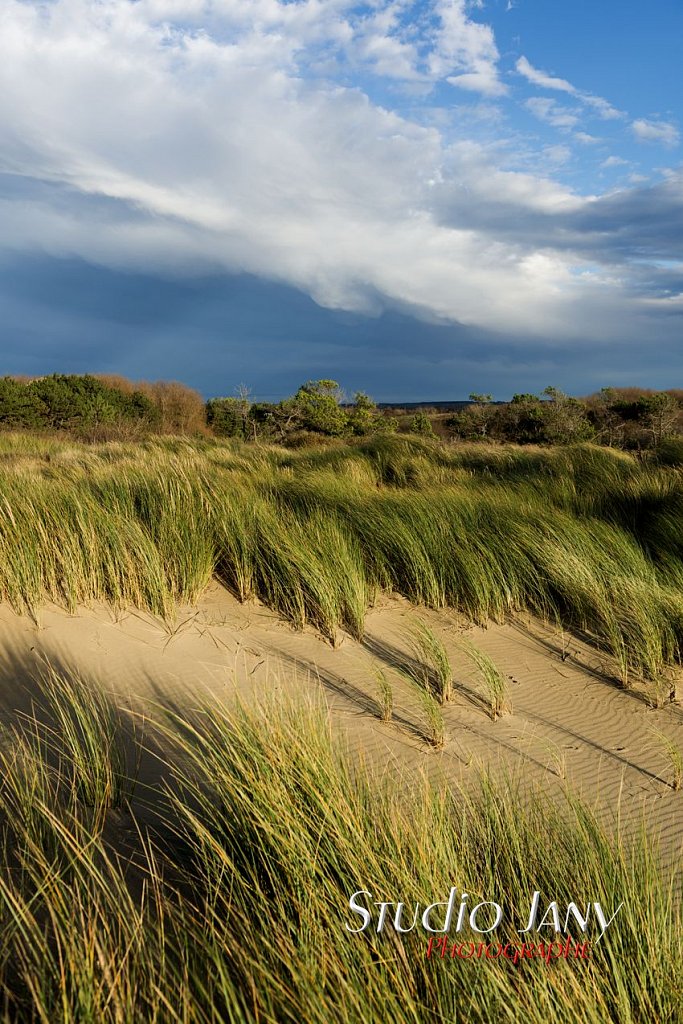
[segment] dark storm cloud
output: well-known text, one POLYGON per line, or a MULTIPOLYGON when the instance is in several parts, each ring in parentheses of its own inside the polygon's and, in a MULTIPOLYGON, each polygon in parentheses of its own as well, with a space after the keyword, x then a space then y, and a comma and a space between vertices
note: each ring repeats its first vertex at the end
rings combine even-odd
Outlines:
POLYGON ((593 199, 544 208, 529 207, 521 211, 519 202, 500 198, 486 191, 465 190, 446 183, 435 194, 434 209, 440 223, 452 227, 462 227, 487 233, 521 246, 577 253, 585 258, 617 263, 639 259, 662 260, 683 260, 683 175, 678 174, 658 184, 627 189, 593 199))
POLYGON ((549 347, 524 339, 451 324, 432 324, 392 310, 375 318, 324 309, 299 290, 267 283, 249 275, 172 279, 111 271, 76 260, 23 257, 0 269, 0 329, 1 373, 120 372, 136 379, 177 378, 197 387, 204 395, 230 394, 241 381, 250 386, 256 399, 277 399, 294 391, 305 379, 331 376, 340 381, 349 394, 358 389, 368 390, 377 400, 437 400, 465 398, 472 391, 491 391, 499 398, 553 384, 578 394, 612 384, 639 383, 657 388, 681 383, 683 366, 678 338, 659 338, 656 364, 648 350, 628 343, 597 347, 588 336, 582 345, 560 344, 549 347))

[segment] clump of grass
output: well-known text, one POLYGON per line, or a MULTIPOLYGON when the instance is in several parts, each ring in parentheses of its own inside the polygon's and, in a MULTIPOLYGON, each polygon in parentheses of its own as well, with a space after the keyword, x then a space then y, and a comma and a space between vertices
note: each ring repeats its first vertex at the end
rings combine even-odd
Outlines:
POLYGON ((663 673, 648 683, 645 692, 645 699, 651 708, 658 709, 672 702, 675 694, 675 687, 673 690, 671 679, 667 674, 663 673))
POLYGON ((234 497, 212 491, 208 521, 213 530, 219 555, 216 560, 215 574, 237 597, 241 602, 247 602, 257 595, 256 571, 257 562, 255 548, 259 510, 258 503, 249 498, 237 502, 234 497))
POLYGON ((566 755, 555 742, 546 742, 544 745, 548 758, 548 766, 558 778, 565 780, 567 773, 566 755))
POLYGON ((670 780, 669 784, 674 791, 679 791, 683 783, 683 750, 669 737, 664 732, 657 730, 652 730, 653 735, 660 745, 661 750, 667 762, 670 780))
POLYGON ((392 720, 394 700, 393 688, 384 670, 380 668, 375 670, 375 676, 377 681, 378 693, 378 702, 380 710, 381 721, 387 723, 392 720))
POLYGON ((617 626, 612 623, 608 628, 608 641, 610 650, 616 669, 616 679, 622 689, 631 690, 633 682, 633 672, 631 659, 623 635, 617 626))
MULTIPOLYGON (((172 708, 157 727, 166 737, 165 819, 157 821, 154 844, 145 834, 144 816, 131 803, 133 852, 76 822, 83 789, 74 789, 70 806, 50 798, 57 768, 43 744, 33 751, 43 762, 26 815, 40 805, 41 824, 62 852, 58 858, 35 841, 35 830, 0 797, 0 979, 4 1020, 110 1024, 136 1020, 167 1024, 304 1020, 311 1023, 370 1021, 466 1020, 476 1024, 505 1019, 541 1024, 551 1018, 556 1023, 679 1019, 683 918, 676 892, 676 866, 669 873, 658 861, 651 834, 643 828, 630 845, 599 823, 589 808, 567 791, 560 800, 537 789, 520 790, 519 779, 482 774, 463 788, 373 769, 333 737, 326 708, 316 701, 264 695, 257 707, 209 703, 192 712, 172 708), (446 899, 452 885, 509 909, 494 941, 518 944, 533 890, 564 899, 576 895, 576 863, 581 863, 581 898, 596 900, 610 913, 623 903, 617 919, 586 961, 513 965, 495 959, 475 972, 454 971, 454 962, 425 958, 427 936, 419 927, 398 937, 390 924, 378 935, 376 901, 405 900, 408 920, 416 903, 446 899), (374 926, 362 934, 350 934, 360 921, 349 909, 349 896, 366 889, 374 926), (656 961, 642 955, 643 949, 657 949, 656 961)), ((157 804, 162 787, 149 797, 157 804)), ((479 940, 468 931, 458 938, 479 940)))
POLYGON ((55 725, 43 725, 42 729, 47 747, 51 749, 72 778, 80 799, 84 804, 104 810, 124 806, 133 795, 142 744, 134 737, 137 765, 129 767, 128 745, 122 712, 98 684, 86 681, 82 677, 58 672, 47 664, 39 681, 40 689, 55 725))
POLYGON ((552 616, 556 628, 555 637, 559 644, 559 654, 560 660, 564 663, 573 654, 570 648, 571 636, 566 629, 561 616, 556 609, 552 609, 552 616))
POLYGON ((19 837, 27 847, 43 853, 52 860, 57 856, 53 821, 49 817, 59 805, 73 807, 75 794, 73 787, 66 784, 59 767, 50 764, 44 737, 35 719, 31 719, 21 727, 14 727, 10 732, 11 743, 8 751, 0 750, 0 813, 8 823, 7 832, 19 837))
POLYGON ((460 641, 460 647, 474 663, 479 671, 480 677, 484 686, 492 720, 496 721, 501 716, 511 711, 508 682, 489 655, 476 646, 469 638, 465 638, 460 641))
POLYGON ((422 685, 433 694, 441 705, 446 704, 452 697, 453 673, 448 654, 442 641, 423 620, 417 619, 414 625, 411 637, 411 645, 414 656, 419 666, 416 671, 421 678, 422 685))
POLYGON ((420 688, 418 691, 426 722, 426 737, 430 745, 440 751, 445 745, 446 739, 444 717, 442 705, 428 688, 420 688))

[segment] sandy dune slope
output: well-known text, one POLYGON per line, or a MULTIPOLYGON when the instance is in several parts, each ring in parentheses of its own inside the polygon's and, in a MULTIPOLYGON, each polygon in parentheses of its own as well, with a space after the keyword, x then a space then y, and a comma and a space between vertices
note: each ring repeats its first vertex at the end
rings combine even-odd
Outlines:
POLYGON ((0 606, 0 705, 6 725, 16 711, 29 707, 37 675, 46 661, 59 670, 79 673, 123 699, 144 706, 150 701, 190 706, 200 693, 223 698, 237 691, 248 697, 274 685, 323 689, 335 723, 342 727, 351 745, 371 760, 410 771, 419 766, 433 774, 466 780, 478 763, 509 767, 551 789, 569 782, 608 816, 618 811, 626 827, 635 827, 644 809, 653 835, 658 832, 669 855, 677 854, 683 841, 683 791, 673 791, 671 769, 656 733, 664 733, 683 750, 683 709, 676 703, 652 709, 639 691, 622 691, 610 675, 610 666, 596 649, 539 621, 523 617, 484 628, 470 625, 454 612, 416 609, 400 598, 384 598, 369 614, 363 643, 342 635, 336 648, 310 628, 298 633, 262 604, 241 605, 219 585, 212 585, 196 607, 183 610, 172 625, 132 609, 117 616, 108 607, 82 608, 74 617, 53 606, 42 610, 39 623, 0 606), (436 752, 427 741, 425 716, 416 690, 403 671, 410 663, 410 630, 417 617, 428 623, 446 644, 454 668, 455 692, 445 711, 446 744, 436 752), (512 713, 492 722, 476 670, 457 645, 465 634, 493 659, 508 680, 512 713), (383 669, 394 690, 393 722, 381 722, 376 670, 383 669))

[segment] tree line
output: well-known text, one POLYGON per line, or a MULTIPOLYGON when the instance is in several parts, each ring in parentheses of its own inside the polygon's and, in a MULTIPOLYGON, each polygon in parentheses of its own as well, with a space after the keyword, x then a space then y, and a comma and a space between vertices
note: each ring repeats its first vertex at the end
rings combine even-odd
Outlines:
POLYGON ((680 435, 683 430, 683 390, 656 391, 633 388, 605 388, 585 398, 577 398, 566 395, 560 389, 549 386, 540 395, 528 394, 515 394, 510 402, 495 404, 489 394, 470 394, 471 405, 448 419, 448 427, 454 435, 463 439, 488 439, 527 444, 562 444, 588 441, 629 450, 642 450, 657 447, 666 439, 680 435))
POLYGON ((206 404, 199 393, 181 383, 172 381, 136 382, 114 375, 75 375, 53 374, 35 378, 7 376, 0 378, 0 427, 7 429, 66 431, 87 439, 97 440, 111 437, 132 438, 154 432, 187 434, 200 433, 206 429, 206 404))
POLYGON ((250 403, 246 391, 235 397, 211 399, 207 404, 207 422, 217 435, 258 439, 264 437, 282 443, 309 443, 320 437, 350 437, 398 431, 455 440, 484 440, 525 444, 566 444, 588 441, 629 450, 644 450, 659 447, 665 440, 683 435, 683 390, 656 391, 633 388, 606 388, 585 398, 575 398, 550 385, 539 395, 528 393, 515 394, 509 402, 495 402, 490 394, 471 393, 466 408, 446 414, 427 407, 408 413, 398 408, 379 408, 367 394, 358 391, 349 403, 334 380, 307 381, 293 396, 278 403, 250 403))
POLYGON ((634 388, 607 388, 584 398, 571 397, 553 386, 539 394, 518 393, 508 402, 495 402, 490 394, 472 393, 465 408, 447 413, 425 407, 409 413, 399 408, 379 407, 365 392, 356 392, 349 401, 334 379, 307 380, 292 396, 275 403, 252 402, 248 388, 241 385, 232 396, 204 400, 197 391, 175 381, 133 382, 121 376, 54 374, 38 378, 0 377, 0 428, 70 432, 84 439, 132 439, 154 433, 217 436, 290 445, 324 443, 326 438, 351 438, 400 431, 455 440, 511 442, 521 444, 563 444, 588 441, 629 450, 655 449, 683 434, 683 390, 658 391, 634 388))

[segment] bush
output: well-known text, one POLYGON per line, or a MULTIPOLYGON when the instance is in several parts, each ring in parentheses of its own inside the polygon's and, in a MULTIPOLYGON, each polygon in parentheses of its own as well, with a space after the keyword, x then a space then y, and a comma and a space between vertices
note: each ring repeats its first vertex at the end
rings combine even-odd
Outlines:
POLYGON ((157 418, 152 400, 139 390, 125 392, 90 375, 53 375, 22 382, 6 377, 0 381, 0 425, 15 428, 44 428, 56 430, 85 430, 125 422, 134 422, 152 428, 157 418))
POLYGON ((317 381, 309 381, 300 387, 293 401, 303 429, 335 436, 343 434, 347 426, 347 414, 340 404, 342 396, 337 381, 322 379, 317 381))
POLYGON ((242 399, 234 397, 213 398, 206 402, 206 420, 207 424, 217 436, 226 437, 246 437, 249 411, 246 402, 242 399))
POLYGON ((429 416, 423 411, 418 411, 411 419, 409 425, 409 432, 422 436, 429 437, 434 437, 434 431, 429 416))

